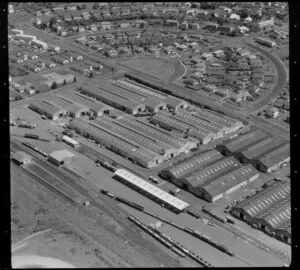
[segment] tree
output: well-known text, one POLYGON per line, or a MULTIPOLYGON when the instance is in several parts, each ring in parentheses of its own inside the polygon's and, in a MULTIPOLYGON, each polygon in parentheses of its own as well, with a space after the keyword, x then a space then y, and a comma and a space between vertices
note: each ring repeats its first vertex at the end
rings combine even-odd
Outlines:
POLYGON ((55 80, 52 84, 51 89, 56 89, 57 87, 57 82, 55 80))
POLYGON ((239 11, 238 14, 238 16, 239 14, 241 18, 244 19, 248 17, 250 13, 249 10, 245 9, 243 9, 239 11))

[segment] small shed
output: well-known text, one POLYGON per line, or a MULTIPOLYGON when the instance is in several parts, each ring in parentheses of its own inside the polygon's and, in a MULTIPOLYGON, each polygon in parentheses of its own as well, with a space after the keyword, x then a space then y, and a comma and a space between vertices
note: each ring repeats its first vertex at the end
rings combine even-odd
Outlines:
POLYGON ((13 154, 15 155, 12 156, 12 160, 16 162, 19 165, 26 164, 30 163, 33 157, 26 153, 22 151, 19 151, 13 154))
POLYGON ((72 162, 73 158, 75 155, 72 153, 66 150, 56 150, 58 151, 54 151, 49 154, 49 158, 48 160, 52 163, 57 166, 62 166, 60 165, 68 164, 72 162))

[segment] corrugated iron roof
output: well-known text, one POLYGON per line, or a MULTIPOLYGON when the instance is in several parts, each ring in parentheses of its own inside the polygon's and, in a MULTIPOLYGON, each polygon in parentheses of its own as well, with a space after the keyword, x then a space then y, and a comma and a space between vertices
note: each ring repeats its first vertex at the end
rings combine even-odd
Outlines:
POLYGON ((119 176, 123 179, 127 181, 145 191, 155 197, 158 198, 168 204, 177 209, 181 211, 188 207, 190 205, 189 204, 171 195, 157 187, 147 182, 133 174, 129 172, 124 169, 119 169, 114 173, 119 176))

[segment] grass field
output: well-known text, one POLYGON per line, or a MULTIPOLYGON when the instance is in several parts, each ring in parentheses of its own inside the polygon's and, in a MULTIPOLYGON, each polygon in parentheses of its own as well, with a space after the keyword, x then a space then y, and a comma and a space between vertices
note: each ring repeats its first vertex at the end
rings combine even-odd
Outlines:
POLYGON ((281 58, 289 56, 289 46, 286 46, 282 48, 277 50, 274 50, 273 53, 279 57, 280 58, 281 58))
POLYGON ((171 64, 159 59, 139 59, 135 60, 132 60, 126 61, 126 65, 131 67, 137 70, 145 72, 158 78, 167 80, 172 76, 175 71, 175 67, 171 64))

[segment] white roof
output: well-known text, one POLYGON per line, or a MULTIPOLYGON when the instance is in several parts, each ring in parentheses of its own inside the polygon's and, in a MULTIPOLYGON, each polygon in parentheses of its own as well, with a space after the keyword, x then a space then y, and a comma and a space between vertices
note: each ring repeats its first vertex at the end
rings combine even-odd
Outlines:
POLYGON ((76 156, 72 153, 66 150, 56 150, 58 151, 53 151, 53 152, 49 154, 49 156, 59 161, 63 161, 65 159, 69 157, 73 157, 76 156))
POLYGON ((133 184, 143 190, 158 198, 163 201, 177 209, 181 211, 188 207, 190 205, 189 204, 169 194, 168 193, 145 181, 133 174, 129 172, 124 169, 120 169, 116 170, 115 174, 121 177, 125 180, 133 184))

